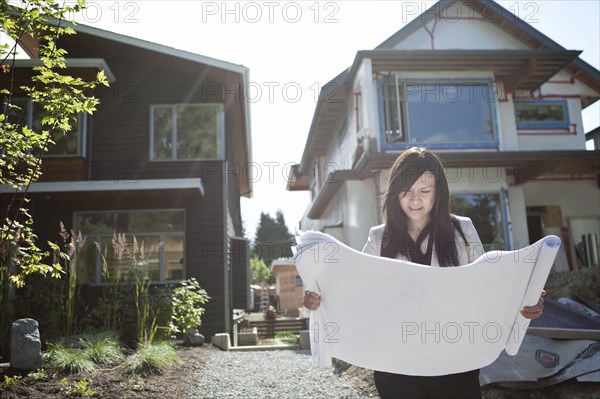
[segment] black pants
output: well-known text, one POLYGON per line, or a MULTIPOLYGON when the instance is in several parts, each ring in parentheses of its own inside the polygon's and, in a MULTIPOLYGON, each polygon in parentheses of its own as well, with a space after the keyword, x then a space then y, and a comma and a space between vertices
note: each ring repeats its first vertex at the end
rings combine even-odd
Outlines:
POLYGON ((413 376, 375 371, 374 376, 375 384, 381 399, 447 399, 453 398, 462 399, 482 399, 479 381, 479 369, 462 373, 438 376, 413 376))

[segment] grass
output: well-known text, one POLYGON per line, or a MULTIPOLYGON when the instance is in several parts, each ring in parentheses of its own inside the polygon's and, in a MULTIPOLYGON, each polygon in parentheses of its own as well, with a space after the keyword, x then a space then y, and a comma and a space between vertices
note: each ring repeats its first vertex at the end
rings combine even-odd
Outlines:
POLYGON ((164 342, 162 343, 155 343, 142 347, 136 352, 125 359, 122 366, 125 373, 133 375, 137 374, 160 373, 165 369, 170 367, 179 361, 179 356, 177 353, 175 348, 169 344, 164 342))
POLYGON ((288 345, 294 345, 298 343, 298 337, 294 334, 290 332, 279 332, 275 334, 275 339, 277 339, 288 345))
POLYGON ((54 344, 49 344, 48 349, 43 355, 45 360, 51 368, 62 374, 72 374, 80 372, 91 372, 97 369, 97 365, 91 360, 88 353, 81 349, 68 347, 60 343, 52 343, 54 344))
POLYGON ((126 357, 116 339, 110 335, 83 336, 78 339, 80 348, 74 348, 62 343, 54 343, 49 345, 48 349, 44 354, 44 358, 50 368, 61 374, 73 374, 81 372, 92 372, 98 369, 98 365, 109 365, 118 364, 125 373, 132 375, 160 373, 178 362, 179 356, 173 346, 164 342, 141 346, 138 351, 126 357))
POLYGON ((125 356, 124 356, 122 348, 119 344, 117 339, 112 334, 99 334, 94 336, 85 336, 80 339, 82 349, 93 362, 100 365, 109 365, 117 363, 123 360, 125 356))
POLYGON ((108 365, 118 363, 124 359, 124 355, 121 347, 116 339, 110 334, 99 334, 95 335, 86 335, 79 337, 77 341, 79 348, 76 348, 61 342, 50 344, 47 351, 44 354, 44 359, 48 362, 49 366, 62 374, 72 374, 80 372, 90 372, 96 370, 99 365, 108 365))

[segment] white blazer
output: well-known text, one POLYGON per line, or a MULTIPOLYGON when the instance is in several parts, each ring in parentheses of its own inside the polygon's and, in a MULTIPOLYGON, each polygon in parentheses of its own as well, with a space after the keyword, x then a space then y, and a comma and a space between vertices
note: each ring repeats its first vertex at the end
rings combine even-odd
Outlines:
MULTIPOLYGON (((458 220, 465 236, 468 242, 466 246, 463 239, 458 231, 455 231, 455 240, 458 255, 459 265, 463 265, 471 263, 484 253, 483 246, 476 230, 470 218, 459 216, 455 216, 458 220)), ((371 228, 369 234, 367 242, 364 247, 362 252, 376 256, 380 256, 381 245, 384 226, 383 224, 371 228)), ((431 266, 439 266, 439 262, 434 247, 432 253, 431 266)), ((403 255, 398 254, 397 259, 408 261, 403 255)))

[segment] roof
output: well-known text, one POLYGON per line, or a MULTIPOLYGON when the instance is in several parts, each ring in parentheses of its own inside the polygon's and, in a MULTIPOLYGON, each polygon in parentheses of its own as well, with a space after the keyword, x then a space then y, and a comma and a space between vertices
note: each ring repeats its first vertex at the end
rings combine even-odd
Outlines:
POLYGON ((281 259, 276 259, 271 262, 270 270, 275 273, 276 269, 278 269, 282 268, 291 267, 295 268, 295 263, 294 263, 289 259, 279 258, 281 259))
MULTIPOLYGON (((521 19, 511 11, 504 8, 497 3, 491 0, 474 0, 462 2, 462 4, 471 8, 480 15, 486 15, 486 9, 494 10, 496 17, 485 19, 508 33, 518 37, 518 39, 533 48, 542 49, 547 49, 564 50, 565 48, 521 19)), ((459 0, 440 0, 418 17, 414 19, 397 32, 380 44, 376 49, 391 49, 409 35, 421 26, 435 18, 439 18, 439 12, 459 0)), ((600 84, 600 71, 581 59, 575 59, 569 68, 579 75, 581 75, 576 77, 597 90, 600 84)))
MULTIPOLYGON (((133 37, 128 36, 86 25, 63 20, 59 23, 65 27, 69 27, 73 29, 77 32, 83 33, 121 43, 176 57, 211 66, 221 69, 242 74, 247 72, 248 68, 244 66, 201 55, 133 37)), ((33 48, 37 43, 29 37, 19 41, 22 47, 31 58, 38 58, 35 56, 36 50, 33 48)), ((54 19, 49 19, 56 25, 58 25, 58 21, 54 19)))

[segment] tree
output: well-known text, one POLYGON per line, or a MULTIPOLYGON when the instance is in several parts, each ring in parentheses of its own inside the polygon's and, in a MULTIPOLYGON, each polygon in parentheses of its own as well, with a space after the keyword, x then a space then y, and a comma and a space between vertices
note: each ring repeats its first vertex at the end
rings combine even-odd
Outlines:
POLYGON ((271 218, 270 214, 261 212, 259 224, 256 231, 253 250, 253 255, 263 260, 265 264, 269 267, 274 259, 283 258, 288 258, 292 256, 291 247, 294 243, 294 238, 288 229, 282 212, 278 210, 275 218, 271 218))
POLYGON ((262 285, 263 284, 271 284, 275 281, 275 277, 266 265, 264 261, 256 256, 252 256, 250 259, 250 263, 252 274, 252 284, 262 285))
POLYGON ((33 0, 19 2, 20 6, 9 5, 6 1, 0 2, 0 34, 11 39, 15 43, 0 45, 1 69, 0 94, 3 100, 3 108, 0 117, 0 184, 11 189, 10 193, 4 189, 8 204, 2 218, 0 245, 0 303, 2 307, 0 325, 0 339, 10 312, 9 303, 15 288, 24 286, 26 276, 33 274, 58 277, 64 272, 59 261, 60 248, 55 243, 48 243, 49 251, 39 248, 33 227, 33 219, 26 206, 29 186, 41 176, 42 155, 65 135, 70 133, 72 125, 79 113, 92 114, 99 102, 91 93, 98 84, 108 85, 103 71, 99 72, 93 82, 61 73, 66 68, 65 51, 57 45, 61 36, 76 34, 65 18, 81 11, 85 6, 85 0, 61 4, 51 0, 45 1, 33 0), (26 37, 37 42, 40 65, 33 68, 33 76, 28 84, 21 86, 17 85, 14 67, 18 49, 17 44, 26 37), (35 108, 40 124, 30 124, 26 115, 35 108), (54 260, 48 261, 53 252, 54 260), (16 100, 25 97, 25 102, 16 100))

